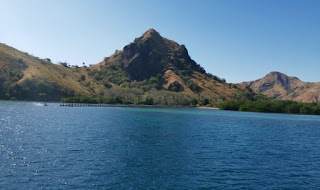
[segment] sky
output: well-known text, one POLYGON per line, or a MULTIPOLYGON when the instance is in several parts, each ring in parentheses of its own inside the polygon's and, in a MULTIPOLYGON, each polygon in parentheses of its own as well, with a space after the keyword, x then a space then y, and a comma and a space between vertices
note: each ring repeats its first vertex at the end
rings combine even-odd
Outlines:
POLYGON ((114 53, 116 49, 121 49, 150 28, 154 28, 163 36, 186 46, 192 59, 205 68, 206 71, 234 83, 259 79, 272 71, 279 71, 291 76, 295 76, 304 81, 313 82, 320 82, 320 0, 314 0, 89 0, 0 0, 0 42, 41 58, 50 58, 53 62, 66 61, 72 65, 95 64, 114 53))

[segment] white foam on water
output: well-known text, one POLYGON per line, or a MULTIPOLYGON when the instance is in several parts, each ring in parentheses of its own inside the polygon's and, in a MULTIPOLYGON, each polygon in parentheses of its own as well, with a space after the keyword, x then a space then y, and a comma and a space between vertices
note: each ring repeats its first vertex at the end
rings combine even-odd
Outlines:
POLYGON ((42 103, 33 103, 33 105, 38 106, 44 106, 44 104, 42 103))

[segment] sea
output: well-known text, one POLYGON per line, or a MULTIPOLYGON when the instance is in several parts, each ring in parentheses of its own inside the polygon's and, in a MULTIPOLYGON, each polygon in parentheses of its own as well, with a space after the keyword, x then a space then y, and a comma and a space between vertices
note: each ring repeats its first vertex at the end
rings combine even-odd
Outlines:
POLYGON ((320 116, 256 113, 227 111, 193 108, 153 108, 123 107, 62 107, 56 103, 48 103, 48 107, 36 102, 0 102, 0 189, 109 189, 221 189, 320 189, 320 116))

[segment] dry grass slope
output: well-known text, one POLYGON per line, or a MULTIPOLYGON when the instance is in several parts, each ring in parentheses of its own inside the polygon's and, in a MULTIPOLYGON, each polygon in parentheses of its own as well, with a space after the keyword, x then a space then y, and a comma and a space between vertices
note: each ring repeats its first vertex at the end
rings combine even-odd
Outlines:
POLYGON ((282 100, 290 100, 307 103, 319 103, 320 97, 320 83, 312 83, 304 82, 299 79, 295 77, 290 77, 282 73, 276 72, 272 72, 264 77, 255 81, 245 82, 241 84, 247 86, 248 86, 258 93, 262 93, 262 94, 282 100))

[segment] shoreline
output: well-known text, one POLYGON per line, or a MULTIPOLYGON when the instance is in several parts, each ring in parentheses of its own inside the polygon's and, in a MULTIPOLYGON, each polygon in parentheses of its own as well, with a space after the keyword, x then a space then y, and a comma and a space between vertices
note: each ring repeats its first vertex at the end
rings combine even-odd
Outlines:
POLYGON ((192 108, 191 106, 175 105, 153 105, 135 104, 102 104, 84 103, 66 103, 60 102, 60 106, 65 107, 135 107, 152 108, 192 108))
POLYGON ((134 104, 103 104, 83 103, 65 103, 57 101, 45 101, 25 100, 14 100, 16 101, 8 100, 0 100, 0 104, 1 102, 6 103, 25 103, 23 102, 30 103, 49 103, 60 104, 60 106, 65 107, 134 107, 153 108, 190 108, 205 109, 220 110, 220 109, 216 107, 212 107, 200 106, 199 107, 193 106, 173 105, 154 105, 134 104), (64 104, 66 105, 61 105, 64 104))

